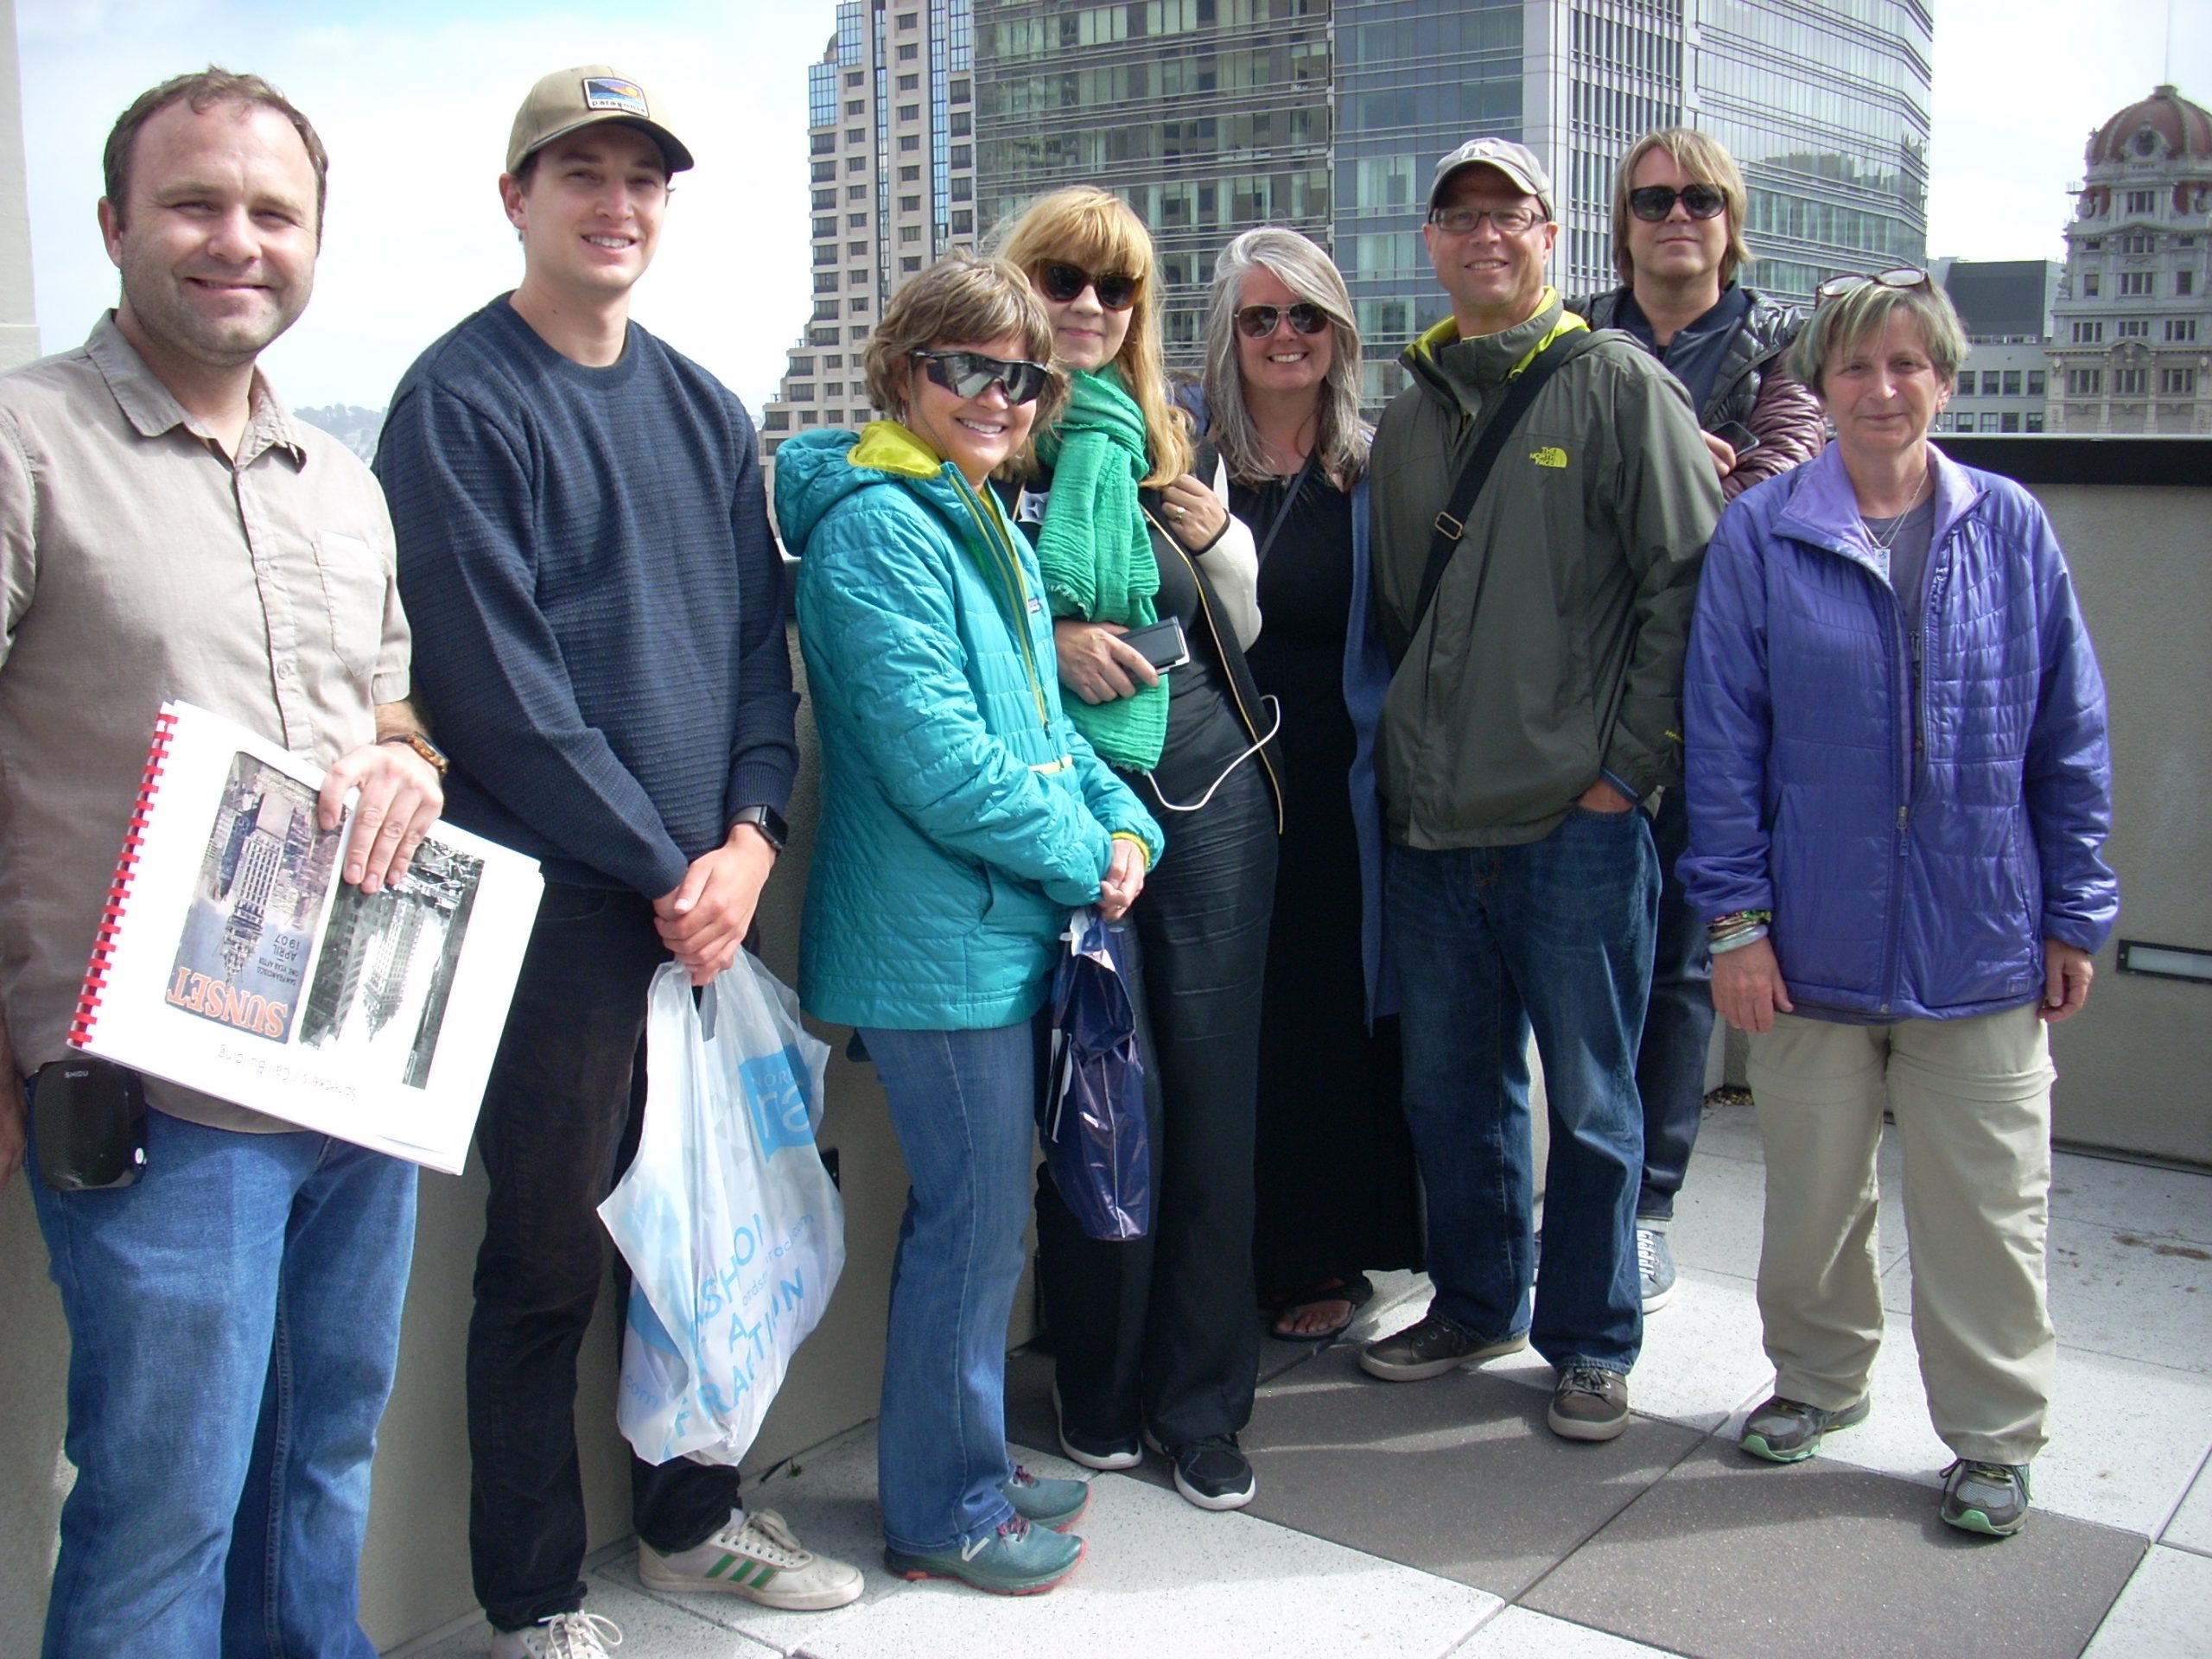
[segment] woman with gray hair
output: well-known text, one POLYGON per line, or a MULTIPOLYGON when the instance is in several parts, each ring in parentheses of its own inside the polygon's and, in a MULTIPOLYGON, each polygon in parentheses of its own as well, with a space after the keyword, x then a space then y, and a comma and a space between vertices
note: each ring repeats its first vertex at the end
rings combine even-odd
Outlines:
POLYGON ((1793 366, 1821 399, 1837 438, 1816 460, 1741 495, 1720 518, 1702 574, 1684 683, 1690 849, 1681 863, 1689 899, 1708 927, 1715 1008, 1750 1037, 1749 1076, 1764 1147, 1767 1191, 1758 1296, 1777 1389, 1742 1425, 1742 1449, 1767 1460, 1794 1463, 1865 1416, 1884 1320, 1875 1244, 1876 1159, 1886 1104, 1902 1141, 1914 1328, 1929 1419, 1956 1459, 1945 1471, 1940 1518, 1970 1532, 2009 1536, 2028 1518, 2027 1465, 2044 1444, 2056 1345, 2044 1288, 2052 1072, 2046 1029, 2081 1009, 2119 903, 2116 879, 2101 855, 2112 816, 2104 691, 2065 561, 2042 506, 2012 480, 1953 463, 1927 442, 1966 352, 1956 314, 1923 270, 1903 269, 1826 283, 1793 366))
POLYGON ((1212 438, 1230 472, 1231 508, 1257 538, 1264 632, 1247 652, 1257 683, 1281 705, 1286 809, 1262 1006, 1254 1251, 1256 1279, 1280 1339, 1323 1342, 1340 1333, 1371 1292, 1363 1269, 1418 1266, 1414 1163, 1402 1107, 1396 1022, 1383 981, 1380 896, 1381 823, 1373 771, 1373 736, 1389 668, 1365 620, 1369 599, 1365 472, 1370 431, 1360 417, 1361 341, 1344 281, 1325 251, 1296 232, 1269 226, 1243 232, 1219 256, 1208 324, 1205 390, 1212 438))

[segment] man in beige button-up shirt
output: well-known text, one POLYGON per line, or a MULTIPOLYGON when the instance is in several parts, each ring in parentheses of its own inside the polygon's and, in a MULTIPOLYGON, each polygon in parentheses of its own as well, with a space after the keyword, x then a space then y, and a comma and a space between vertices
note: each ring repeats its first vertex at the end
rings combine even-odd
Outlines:
MULTIPOLYGON (((440 781, 408 708, 409 635, 396 590, 391 530, 373 478, 341 445, 295 423, 255 368, 257 353, 299 315, 309 296, 321 226, 324 153, 309 124, 264 82, 212 70, 156 87, 124 113, 109 143, 99 224, 122 277, 122 302, 82 346, 0 378, 0 1182, 24 1154, 24 1082, 65 1053, 65 1036, 161 701, 177 696, 209 707, 331 768, 321 804, 326 829, 357 787, 361 808, 343 873, 371 892, 399 874, 442 805, 440 781)), ((30 1181, 72 1338, 67 1449, 79 1476, 65 1507, 44 1643, 48 1656, 213 1654, 226 1648, 225 1624, 290 1652, 368 1654, 354 1612, 373 1432, 390 1388, 413 1230, 414 1167, 185 1090, 149 1083, 145 1174, 134 1186, 69 1192, 30 1181)))

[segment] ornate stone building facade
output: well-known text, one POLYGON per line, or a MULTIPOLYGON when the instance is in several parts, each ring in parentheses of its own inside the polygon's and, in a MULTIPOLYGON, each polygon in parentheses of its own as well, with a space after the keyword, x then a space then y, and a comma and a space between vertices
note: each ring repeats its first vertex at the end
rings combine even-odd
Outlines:
POLYGON ((2064 232, 2069 249, 2065 279, 2053 308, 2048 430, 2069 433, 2212 434, 2212 114, 2163 85, 2147 99, 2118 111, 2090 137, 2075 217, 2064 232))

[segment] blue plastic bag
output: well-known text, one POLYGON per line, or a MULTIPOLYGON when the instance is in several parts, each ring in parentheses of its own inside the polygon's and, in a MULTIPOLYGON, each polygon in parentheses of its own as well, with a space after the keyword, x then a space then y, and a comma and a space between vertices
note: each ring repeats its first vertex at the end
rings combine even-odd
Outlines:
POLYGON ((1039 1103, 1039 1128, 1047 1166, 1061 1196, 1088 1236, 1122 1242, 1142 1236, 1149 1228, 1151 1186, 1144 1093, 1145 1070, 1136 1036, 1135 1010, 1124 965, 1121 931, 1089 907, 1072 913, 1052 986, 1051 1052, 1047 1083, 1039 1103))
POLYGON ((816 1147, 828 1047, 802 1028, 794 995, 747 951, 695 1000, 685 969, 669 962, 658 969, 650 992, 646 1110, 637 1157, 599 1211, 632 1270, 616 1421, 642 1459, 655 1465, 679 1456, 709 1464, 735 1464, 748 1448, 798 1348, 823 1316, 844 1262, 842 1203, 816 1147))

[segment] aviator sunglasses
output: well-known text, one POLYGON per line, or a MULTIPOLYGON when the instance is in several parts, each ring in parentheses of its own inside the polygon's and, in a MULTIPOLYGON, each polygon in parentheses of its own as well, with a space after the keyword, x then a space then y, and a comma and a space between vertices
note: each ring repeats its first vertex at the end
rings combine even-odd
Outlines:
POLYGON ((910 354, 926 362, 925 374, 930 380, 963 399, 980 397, 995 384, 1001 388, 1009 405, 1024 405, 1037 399, 1047 383, 1050 371, 1044 365, 1027 359, 1003 359, 975 352, 957 350, 936 351, 918 350, 910 354))
POLYGON ((1932 286, 1932 279, 1927 270, 1912 267, 1897 267, 1867 275, 1841 275, 1824 281, 1815 289, 1815 307, 1870 286, 1875 286, 1904 290, 1932 286))
POLYGON ((1330 318, 1319 306, 1300 301, 1285 308, 1270 304, 1254 304, 1240 308, 1235 315, 1238 328, 1245 336, 1255 340, 1266 339, 1276 332, 1280 321, 1286 317, 1295 334, 1306 337, 1319 334, 1329 327, 1330 318))
POLYGON ((1036 273, 1036 282, 1044 296, 1056 303, 1067 303, 1077 299, 1087 287, 1095 290, 1100 306, 1108 311, 1124 311, 1134 306, 1141 279, 1122 272, 1095 275, 1073 264, 1055 261, 1039 266, 1036 273))
POLYGON ((1641 220, 1656 223, 1667 219, 1678 200, 1692 220, 1707 220, 1719 216, 1726 207, 1726 196, 1717 187, 1703 183, 1694 183, 1680 190, 1666 186, 1649 186, 1630 190, 1628 199, 1631 213, 1641 220))

